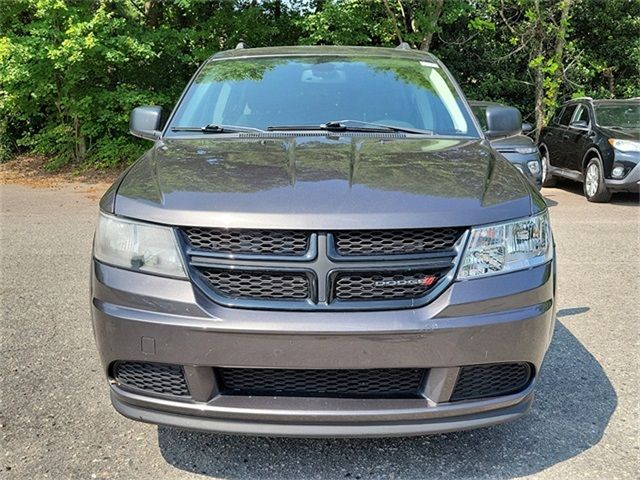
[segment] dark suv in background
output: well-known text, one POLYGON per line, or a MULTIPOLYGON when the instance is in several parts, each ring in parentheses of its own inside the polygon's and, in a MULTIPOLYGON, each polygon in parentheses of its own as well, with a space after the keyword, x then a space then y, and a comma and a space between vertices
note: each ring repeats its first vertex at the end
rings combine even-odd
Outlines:
POLYGON ((525 134, 532 131, 532 126, 527 123, 522 123, 522 129, 514 134, 507 136, 496 136, 492 135, 487 126, 486 117, 487 108, 491 106, 496 107, 502 105, 495 102, 477 101, 470 101, 469 103, 473 112, 491 143, 492 147, 506 158, 534 185, 539 189, 542 187, 542 170, 540 152, 535 142, 525 134))
POLYGON ((542 130, 539 145, 543 160, 543 186, 553 186, 557 176, 583 182, 584 195, 590 202, 608 202, 613 192, 638 192, 640 181, 640 99, 616 100, 594 100, 590 98, 581 98, 568 102, 558 109, 549 125, 542 130))
MULTIPOLYGON (((262 49, 238 49, 214 55, 198 70, 164 126, 160 107, 139 107, 132 112, 131 133, 154 141, 153 147, 128 169, 102 198, 93 252, 91 297, 94 332, 115 408, 131 419, 209 431, 274 435, 342 436, 409 435, 473 428, 513 420, 527 413, 554 327, 556 278, 553 240, 545 200, 486 140, 456 83, 438 58, 415 50, 346 47, 285 47, 262 49)), ((488 129, 506 136, 521 130, 520 112, 509 107, 487 107, 488 129)))

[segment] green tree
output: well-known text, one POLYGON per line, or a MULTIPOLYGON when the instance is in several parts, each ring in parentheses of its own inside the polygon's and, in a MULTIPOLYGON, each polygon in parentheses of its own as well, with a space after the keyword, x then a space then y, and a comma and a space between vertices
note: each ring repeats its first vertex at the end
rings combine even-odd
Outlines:
POLYGON ((0 18, 0 126, 0 156, 23 149, 48 155, 51 159, 49 166, 54 168, 68 162, 90 162, 99 166, 108 166, 136 158, 144 150, 145 144, 127 135, 128 115, 133 107, 144 104, 158 104, 171 109, 188 79, 200 63, 215 52, 230 47, 242 39, 254 46, 295 43, 299 36, 298 13, 286 8, 281 1, 262 2, 220 0, 216 2, 181 0, 176 2, 100 0, 16 0, 1 3, 0 18))
POLYGON ((393 47, 402 41, 440 56, 470 98, 499 101, 519 107, 525 119, 541 127, 559 103, 578 94, 599 97, 628 97, 640 95, 640 0, 293 0, 285 2, 281 0, 0 0, 0 161, 22 151, 46 154, 52 168, 71 162, 106 167, 135 159, 147 145, 127 135, 128 114, 139 104, 158 104, 170 110, 197 66, 217 51, 232 48, 241 40, 252 46, 307 44, 367 45, 393 47))

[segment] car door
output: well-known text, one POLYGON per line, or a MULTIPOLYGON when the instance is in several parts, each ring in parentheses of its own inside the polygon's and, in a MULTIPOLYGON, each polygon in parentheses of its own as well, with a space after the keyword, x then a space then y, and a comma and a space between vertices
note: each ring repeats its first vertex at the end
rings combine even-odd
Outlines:
POLYGON ((578 104, 572 116, 568 127, 563 135, 563 147, 565 168, 576 171, 581 172, 582 168, 582 159, 585 151, 591 143, 591 121, 588 106, 583 104, 578 104))
POLYGON ((549 158, 549 162, 553 167, 565 168, 564 136, 575 110, 576 105, 567 105, 553 121, 544 140, 548 150, 549 158))

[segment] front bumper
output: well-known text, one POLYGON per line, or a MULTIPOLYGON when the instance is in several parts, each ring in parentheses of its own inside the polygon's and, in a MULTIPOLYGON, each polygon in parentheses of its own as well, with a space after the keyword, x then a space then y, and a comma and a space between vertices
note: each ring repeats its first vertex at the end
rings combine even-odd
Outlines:
POLYGON ((528 180, 532 184, 539 190, 542 188, 542 165, 539 153, 523 154, 515 152, 500 152, 503 156, 509 160, 512 164, 517 165, 519 169, 528 180), (532 174, 527 165, 530 161, 536 161, 539 165, 539 169, 537 174, 532 174))
POLYGON ((630 172, 623 179, 605 179, 605 184, 610 191, 621 192, 640 192, 640 161, 638 161, 638 154, 621 154, 616 151, 616 161, 621 164, 632 165, 631 160, 635 160, 637 162, 630 172))
POLYGON ((551 263, 521 272, 451 284, 436 300, 422 308, 390 311, 344 312, 302 312, 231 309, 212 303, 189 282, 130 272, 93 262, 92 313, 95 337, 107 377, 112 363, 119 360, 170 363, 184 366, 192 396, 188 401, 130 392, 111 380, 111 398, 116 409, 125 416, 142 421, 201 430, 230 433, 293 436, 379 436, 425 434, 480 427, 512 420, 526 413, 532 401, 536 378, 520 393, 498 397, 454 402, 449 401, 460 366, 504 362, 527 362, 533 365, 537 376, 552 336, 554 324, 555 264, 551 263), (211 383, 212 367, 243 367, 328 369, 429 368, 423 399, 365 399, 239 396, 220 394, 211 383))

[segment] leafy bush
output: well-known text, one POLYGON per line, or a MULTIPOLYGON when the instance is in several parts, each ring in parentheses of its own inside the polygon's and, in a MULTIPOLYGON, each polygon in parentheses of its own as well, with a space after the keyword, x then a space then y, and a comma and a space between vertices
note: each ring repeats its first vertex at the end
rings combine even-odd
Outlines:
POLYGON ((249 2, 180 0, 173 3, 154 1, 83 0, 77 1, 51 0, 14 0, 1 4, 0 29, 4 35, 0 40, 0 119, 0 160, 13 152, 24 150, 46 155, 51 159, 47 167, 54 169, 71 162, 91 164, 103 168, 129 162, 143 151, 143 143, 128 135, 128 119, 131 109, 138 105, 155 104, 171 109, 188 79, 198 65, 210 55, 240 40, 241 32, 248 32, 244 39, 257 47, 271 42, 294 43, 299 34, 292 18, 296 15, 278 2, 266 3, 258 7, 249 2))
POLYGON ((502 101, 519 107, 528 121, 534 114, 539 125, 558 102, 578 94, 627 97, 640 95, 640 2, 633 0, 600 0, 596 9, 587 0, 304 0, 174 0, 0 0, 0 162, 21 151, 45 154, 50 160, 47 168, 56 169, 70 162, 103 168, 128 163, 138 156, 146 144, 128 135, 128 115, 136 105, 157 104, 169 111, 197 66, 216 51, 231 48, 241 39, 251 46, 298 44, 345 44, 394 46, 402 39, 417 48, 431 49, 444 61, 470 98, 502 101))

